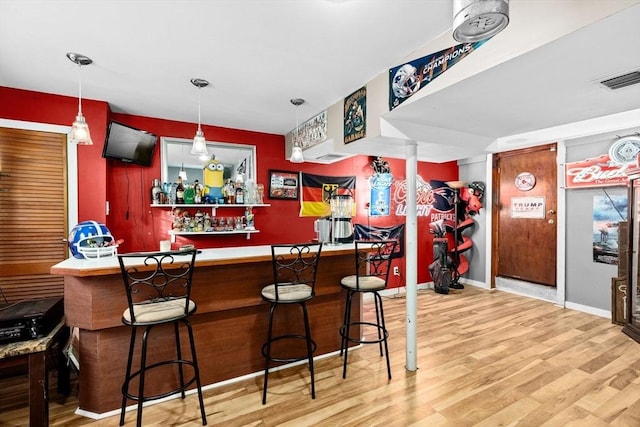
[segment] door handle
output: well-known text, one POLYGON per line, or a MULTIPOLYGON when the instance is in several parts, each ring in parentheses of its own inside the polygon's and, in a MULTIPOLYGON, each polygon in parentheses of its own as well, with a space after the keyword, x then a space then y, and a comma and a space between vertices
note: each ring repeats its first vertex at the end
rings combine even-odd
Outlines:
POLYGON ((546 213, 551 214, 555 214, 556 212, 555 210, 551 209, 546 213))

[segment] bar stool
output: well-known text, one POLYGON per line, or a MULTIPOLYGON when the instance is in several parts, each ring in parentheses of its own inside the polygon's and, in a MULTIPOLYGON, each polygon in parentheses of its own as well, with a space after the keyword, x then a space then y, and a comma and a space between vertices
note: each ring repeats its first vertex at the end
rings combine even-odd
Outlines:
POLYGON ((315 400, 313 353, 316 348, 316 343, 311 339, 308 313, 306 303, 314 297, 317 270, 323 243, 304 243, 302 244, 287 244, 271 245, 273 276, 273 283, 266 286, 261 290, 262 299, 270 304, 268 331, 267 339, 262 348, 262 353, 265 358, 265 367, 262 404, 266 404, 268 378, 270 362, 289 363, 307 359, 310 372, 311 384, 311 397, 315 400), (286 333, 274 336, 273 329, 275 313, 277 306, 285 305, 298 304, 302 309, 304 328, 304 334, 294 333, 286 333), (272 344, 284 341, 291 342, 302 340, 307 345, 305 354, 272 355, 272 344))
POLYGON ((191 384, 196 383, 199 399, 202 424, 207 425, 192 327, 188 318, 196 312, 196 304, 190 298, 192 279, 196 254, 196 249, 184 251, 155 252, 119 254, 118 259, 126 291, 128 306, 123 313, 121 322, 131 327, 131 336, 125 378, 122 388, 123 395, 120 422, 120 426, 124 425, 125 410, 127 399, 137 401, 137 426, 141 426, 143 403, 149 401, 167 397, 178 392, 185 398, 185 391, 191 384), (147 366, 147 348, 151 331, 155 326, 173 323, 177 358, 170 360, 160 361, 147 366), (179 386, 169 391, 151 395, 145 395, 145 380, 150 371, 156 368, 173 364, 178 368, 179 386), (183 359, 181 349, 179 327, 180 322, 186 326, 188 333, 192 360, 183 359), (142 339, 140 369, 132 373, 132 363, 138 328, 144 328, 142 339), (185 381, 183 369, 186 365, 193 368, 193 377, 185 381), (137 393, 129 391, 130 382, 137 377, 139 381, 137 393))
POLYGON ((385 323, 382 300, 379 292, 386 289, 391 268, 392 257, 398 242, 394 240, 383 240, 375 241, 355 240, 355 251, 356 274, 341 278, 341 287, 347 291, 346 303, 343 324, 339 331, 342 338, 340 355, 344 352, 343 371, 343 380, 346 376, 349 342, 360 344, 379 344, 381 358, 383 354, 383 344, 387 364, 388 378, 391 379, 391 372, 388 348, 388 333, 385 323), (351 311, 353 296, 370 293, 374 296, 376 323, 361 320, 351 321, 351 311), (368 339, 360 335, 360 328, 371 327, 376 330, 378 336, 368 339), (351 334, 351 327, 357 328, 358 337, 351 334))

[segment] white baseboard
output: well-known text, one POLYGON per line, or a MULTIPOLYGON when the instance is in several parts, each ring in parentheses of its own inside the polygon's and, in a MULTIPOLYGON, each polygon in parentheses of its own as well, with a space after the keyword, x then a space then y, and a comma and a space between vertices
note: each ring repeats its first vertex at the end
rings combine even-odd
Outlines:
POLYGON ((611 319, 611 312, 609 311, 580 304, 570 302, 566 301, 565 303, 565 307, 571 309, 583 312, 605 318, 611 319))

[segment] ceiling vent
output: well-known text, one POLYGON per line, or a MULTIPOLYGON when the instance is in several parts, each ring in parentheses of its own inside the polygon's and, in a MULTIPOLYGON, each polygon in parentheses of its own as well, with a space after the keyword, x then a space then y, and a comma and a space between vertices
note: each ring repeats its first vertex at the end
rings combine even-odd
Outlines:
POLYGON ((335 148, 333 139, 329 139, 322 142, 303 149, 304 162, 327 164, 329 164, 349 158, 354 156, 354 154, 348 153, 343 153, 336 150, 335 148))
POLYGON ((599 82, 610 89, 614 90, 618 89, 635 84, 640 83, 640 71, 636 71, 608 79, 599 82))

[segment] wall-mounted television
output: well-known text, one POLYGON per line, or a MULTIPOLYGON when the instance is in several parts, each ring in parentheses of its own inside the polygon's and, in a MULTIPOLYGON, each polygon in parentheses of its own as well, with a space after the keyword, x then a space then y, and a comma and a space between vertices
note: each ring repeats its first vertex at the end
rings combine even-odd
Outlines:
POLYGON ((143 166, 150 166, 152 161, 157 143, 157 136, 149 132, 113 121, 111 121, 109 125, 103 150, 102 157, 120 160, 124 162, 137 164, 143 166))

